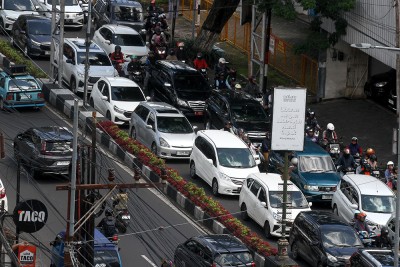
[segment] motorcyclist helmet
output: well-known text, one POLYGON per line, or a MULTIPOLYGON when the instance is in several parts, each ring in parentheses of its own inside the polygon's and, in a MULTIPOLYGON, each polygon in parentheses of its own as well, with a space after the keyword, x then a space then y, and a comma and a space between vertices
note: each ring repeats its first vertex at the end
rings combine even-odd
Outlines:
POLYGON ((239 128, 238 131, 238 135, 241 135, 245 133, 243 128, 239 128))
POLYGON ((202 59, 203 56, 201 52, 199 52, 198 54, 197 52, 197 57, 198 59, 202 59))
POLYGON ((179 47, 184 47, 184 42, 180 42, 176 45, 179 47))
POLYGON ((169 55, 172 55, 170 56, 175 55, 175 50, 174 49, 170 49, 169 51, 169 55))
POLYGON ((346 148, 343 150, 344 154, 349 155, 350 153, 350 149, 348 148, 346 148))
POLYGON ((361 162, 361 166, 365 166, 368 165, 368 161, 366 159, 362 159, 361 162))
POLYGON ((238 83, 235 84, 235 89, 238 90, 239 90, 243 87, 238 83))
POLYGON ((358 142, 358 138, 356 137, 352 137, 351 141, 353 141, 358 142))
POLYGON ((374 162, 377 161, 377 156, 374 154, 373 154, 369 157, 370 161, 374 162))
POLYGON ((394 166, 394 162, 392 161, 388 161, 387 164, 387 166, 391 165, 394 166))
POLYGON ((357 220, 358 218, 359 220, 366 217, 368 215, 364 212, 360 212, 357 216, 357 220))
POLYGON ((313 127, 309 126, 307 126, 305 130, 307 133, 311 133, 312 132, 313 134, 314 130, 313 127))
POLYGON ((105 211, 105 216, 112 216, 112 210, 109 208, 108 207, 105 211))
POLYGON ((151 4, 155 4, 156 1, 155 0, 151 0, 151 4))
POLYGON ((309 111, 309 116, 310 118, 314 118, 315 116, 315 112, 313 111, 309 111))
POLYGON ((225 58, 220 58, 219 61, 220 64, 225 64, 226 62, 225 58))
POLYGON ((157 35, 161 34, 161 29, 158 27, 155 28, 155 32, 157 35))
POLYGON ((166 17, 166 15, 164 14, 160 14, 159 17, 161 19, 165 19, 166 17))
POLYGON ((115 45, 115 52, 121 52, 121 46, 117 45, 116 47, 115 45))
POLYGON ((331 131, 334 131, 335 128, 333 124, 332 123, 328 123, 327 125, 327 129, 331 131))
POLYGON ((295 157, 291 159, 291 164, 295 166, 297 166, 298 162, 298 159, 295 157))
POLYGON ((382 226, 381 231, 381 236, 388 236, 389 234, 389 230, 387 226, 382 226))
POLYGON ((369 157, 374 154, 375 154, 375 152, 372 148, 368 148, 366 151, 366 155, 369 157))

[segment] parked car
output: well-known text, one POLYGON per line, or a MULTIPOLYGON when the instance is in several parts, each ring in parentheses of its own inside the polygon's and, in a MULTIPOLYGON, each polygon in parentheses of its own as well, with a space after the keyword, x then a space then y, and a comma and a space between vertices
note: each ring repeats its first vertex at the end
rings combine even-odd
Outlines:
MULTIPOLYGON (((78 1, 79 0, 64 0, 65 6, 64 26, 72 28, 82 29, 84 22, 84 14, 82 9, 78 1)), ((52 5, 53 1, 56 1, 56 9, 60 11, 60 0, 33 0, 35 4, 38 8, 39 14, 49 18, 53 17, 52 16, 52 12, 50 12, 52 9, 52 5)), ((59 20, 59 15, 57 15, 57 20, 59 20)))
POLYGON ((146 101, 146 97, 140 87, 133 81, 123 77, 103 77, 94 85, 90 96, 89 103, 98 111, 108 119, 117 124, 128 124, 133 111, 142 101, 146 101))
POLYGON ((192 152, 190 156, 190 177, 193 179, 200 177, 212 187, 212 193, 215 195, 223 194, 232 195, 239 195, 243 183, 249 174, 254 173, 260 173, 252 154, 247 145, 237 136, 227 131, 211 130, 203 130, 198 132, 195 141, 192 152))
POLYGON ((42 173, 49 173, 68 174, 70 164, 72 157, 72 143, 73 135, 67 128, 56 126, 47 126, 43 127, 36 127, 30 128, 23 132, 18 134, 14 139, 14 155, 15 159, 21 161, 22 164, 30 170, 32 177, 36 178, 42 173))
POLYGON ((129 135, 151 149, 154 154, 163 158, 189 158, 191 154, 194 141, 196 135, 195 131, 198 127, 192 126, 185 116, 176 108, 168 104, 160 102, 141 102, 134 111, 131 117, 129 131, 129 135))
POLYGON ((218 235, 206 235, 190 238, 183 243, 177 246, 174 256, 174 262, 176 267, 187 267, 185 266, 196 267, 221 266, 221 267, 234 266, 255 266, 250 250, 237 238, 233 236, 225 234, 220 234, 218 235))
POLYGON ((301 258, 305 260, 309 265, 318 267, 323 266, 348 266, 352 254, 359 248, 364 247, 355 230, 345 222, 331 215, 331 213, 322 211, 307 211, 305 212, 300 212, 295 219, 289 236, 289 240, 292 256, 295 260, 301 258))
POLYGON ((201 73, 200 73, 195 69, 180 61, 168 61, 160 60, 156 62, 155 66, 150 69, 151 77, 149 81, 149 93, 153 100, 156 99, 174 106, 180 110, 187 116, 203 116, 205 101, 211 94, 211 89, 201 73))
POLYGON ((11 33, 11 43, 23 51, 25 55, 29 57, 34 56, 50 56, 51 32, 51 19, 39 16, 27 15, 20 15, 13 25, 11 33))
POLYGON ((334 213, 345 221, 350 222, 354 217, 355 210, 358 210, 367 214, 367 220, 370 227, 376 234, 380 234, 380 230, 381 226, 387 225, 390 219, 395 213, 395 195, 391 189, 384 183, 372 176, 357 174, 349 174, 343 176, 339 182, 338 189, 333 195, 332 202, 332 208, 334 213))
POLYGON ((17 20, 20 15, 26 14, 35 15, 39 15, 34 4, 31 0, 4 0, 0 2, 0 25, 1 29, 0 32, 7 31, 11 31, 12 29, 13 23, 17 20))
POLYGON ((26 71, 26 66, 23 65, 13 66, 12 63, 5 58, 3 61, 3 71, 0 70, 0 109, 9 108, 7 109, 26 107, 40 108, 45 106, 45 101, 43 92, 41 87, 38 81, 26 71))
POLYGON ((386 249, 370 248, 362 248, 364 249, 359 249, 351 256, 350 261, 350 266, 353 267, 394 267, 394 255, 393 250, 386 249))
MULTIPOLYGON (((106 237, 97 229, 95 229, 94 234, 94 262, 95 266, 111 266, 109 267, 118 266, 122 266, 121 258, 119 253, 119 249, 117 245, 113 243, 106 237)), ((65 230, 56 235, 56 239, 49 244, 52 246, 51 255, 51 263, 50 267, 64 267, 64 259, 65 237, 65 230)))
POLYGON ((392 109, 396 111, 396 70, 394 69, 389 70, 389 71, 371 76, 364 86, 364 92, 367 97, 375 99, 392 109))
MULTIPOLYGON (((85 39, 81 38, 65 38, 64 40, 62 68, 63 70, 61 75, 63 80, 69 87, 75 93, 84 91, 84 72, 86 57, 86 50, 85 39)), ((95 43, 91 42, 89 48, 89 66, 88 91, 90 92, 94 83, 95 83, 102 77, 113 77, 118 75, 107 54, 95 43)), ((56 45, 54 58, 57 64, 58 62, 58 56, 59 52, 58 45, 56 45)))
MULTIPOLYGON (((303 151, 293 151, 292 156, 293 162, 298 162, 294 167, 291 173, 291 180, 303 193, 306 197, 308 201, 315 202, 331 202, 334 193, 340 180, 340 176, 337 172, 333 161, 328 152, 323 149, 317 144, 305 139, 303 151)), ((282 172, 284 153, 283 151, 271 151, 268 160, 269 172, 282 172)))
MULTIPOLYGON (((268 238, 275 236, 279 237, 282 236, 282 217, 281 217, 283 205, 282 206, 283 192, 283 181, 280 174, 268 173, 255 173, 249 175, 244 183, 240 192, 239 201, 239 205, 242 219, 246 220, 251 218, 264 229, 265 236, 268 238)), ((287 234, 289 234, 291 226, 295 217, 302 211, 306 211, 310 210, 310 206, 303 194, 295 185, 288 181, 288 190, 287 221, 286 228, 287 234)))
POLYGON ((206 100, 204 117, 206 129, 219 129, 223 128, 226 122, 230 121, 236 134, 238 133, 238 129, 242 128, 254 145, 261 145, 263 139, 265 139, 270 122, 268 117, 259 101, 253 98, 249 95, 231 90, 213 90, 211 97, 206 100))

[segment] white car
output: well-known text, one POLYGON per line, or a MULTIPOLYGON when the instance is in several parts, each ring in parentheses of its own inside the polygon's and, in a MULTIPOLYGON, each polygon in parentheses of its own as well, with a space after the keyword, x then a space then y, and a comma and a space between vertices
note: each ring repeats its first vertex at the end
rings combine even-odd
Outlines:
MULTIPOLYGON (((265 236, 268 238, 275 236, 280 237, 282 232, 281 225, 282 221, 283 181, 280 174, 268 173, 255 173, 248 176, 240 192, 239 201, 239 205, 241 212, 241 216, 245 221, 250 217, 259 225, 264 229, 265 236)), ((305 197, 298 187, 289 181, 288 182, 288 202, 290 203, 287 207, 287 222, 286 233, 289 234, 291 225, 298 214, 303 211, 309 211, 311 203, 308 203, 305 197)))
POLYGON ((146 101, 146 97, 140 87, 133 81, 123 77, 106 77, 100 79, 94 86, 90 96, 89 103, 98 111, 107 118, 117 124, 124 124, 129 123, 130 118, 133 111, 142 101, 146 101))
MULTIPOLYGON (((77 0, 65 0, 65 9, 64 26, 71 27, 81 29, 84 24, 84 14, 82 9, 80 5, 77 0)), ((56 1, 56 8, 59 12, 60 8, 60 0, 33 0, 38 8, 39 13, 44 16, 51 18, 52 14, 52 1, 56 1)), ((57 20, 59 19, 59 15, 57 15, 57 20)))
POLYGON ((332 207, 335 214, 349 223, 354 217, 355 211, 358 210, 367 214, 366 220, 370 226, 377 234, 380 233, 381 226, 386 225, 390 219, 395 213, 395 195, 389 187, 378 179, 372 176, 357 174, 349 174, 342 177, 338 185, 338 190, 333 194, 332 203, 332 207))
POLYGON ((247 176, 252 173, 259 173, 259 170, 252 154, 247 145, 238 137, 230 132, 218 130, 203 130, 198 132, 190 158, 190 176, 193 180, 198 176, 208 183, 212 188, 212 193, 215 195, 223 194, 230 195, 239 195, 243 183, 247 176))
POLYGON ((4 1, 0 1, 0 27, 8 31, 11 31, 13 23, 17 20, 20 15, 24 14, 28 15, 30 14, 35 15, 39 15, 39 14, 36 10, 36 8, 31 0, 2 0, 4 1))
MULTIPOLYGON (((84 79, 86 55, 85 39, 79 38, 65 38, 64 40, 63 61, 61 62, 62 66, 62 77, 64 82, 69 85, 70 89, 75 93, 84 91, 84 79)), ((114 77, 118 75, 111 62, 107 54, 98 46, 92 42, 89 47, 89 62, 90 66, 89 70, 88 87, 88 91, 90 92, 94 83, 98 81, 102 77, 114 77)), ((54 58, 57 63, 59 50, 57 45, 56 45, 54 58)))

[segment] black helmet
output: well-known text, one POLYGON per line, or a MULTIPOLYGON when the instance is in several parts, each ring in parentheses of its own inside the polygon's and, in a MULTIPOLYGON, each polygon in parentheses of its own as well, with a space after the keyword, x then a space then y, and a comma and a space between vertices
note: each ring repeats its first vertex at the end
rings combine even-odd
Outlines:
POLYGON ((109 208, 108 207, 105 211, 105 216, 112 216, 112 210, 109 208))
POLYGON ((170 49, 169 51, 169 55, 174 55, 175 54, 175 50, 174 49, 170 49))
POLYGON ((366 159, 362 159, 361 161, 361 165, 364 166, 368 165, 368 161, 366 159))
POLYGON ((161 32, 161 31, 160 27, 156 27, 155 30, 155 31, 156 34, 160 34, 161 32))
POLYGON ((121 50, 121 46, 117 45, 116 47, 115 45, 115 51, 119 50, 120 52, 121 50))
POLYGON ((381 236, 388 236, 389 232, 389 230, 387 226, 383 226, 381 229, 381 236))
POLYGON ((314 132, 314 131, 313 127, 309 126, 307 126, 305 130, 307 133, 310 132, 314 132))
POLYGON ((377 156, 374 154, 372 154, 369 158, 370 160, 374 162, 375 161, 377 161, 377 156))
POLYGON ((201 59, 203 56, 201 52, 198 52, 197 54, 197 58, 201 59))

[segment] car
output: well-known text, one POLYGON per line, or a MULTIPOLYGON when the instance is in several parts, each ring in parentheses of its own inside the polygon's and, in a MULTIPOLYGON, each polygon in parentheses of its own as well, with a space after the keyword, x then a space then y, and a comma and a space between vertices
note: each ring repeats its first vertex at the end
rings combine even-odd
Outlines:
MULTIPOLYGON (((245 181, 240 192, 239 199, 239 204, 242 219, 246 220, 250 218, 263 228, 266 237, 270 238, 274 236, 278 237, 282 236, 282 216, 283 181, 280 174, 268 173, 255 173, 249 175, 245 181)), ((288 181, 288 202, 290 202, 287 206, 287 217, 286 230, 288 235, 294 219, 300 211, 310 211, 310 206, 303 194, 295 185, 288 181)))
POLYGON ((184 266, 197 267, 220 266, 222 267, 233 266, 255 266, 251 252, 239 239, 231 235, 223 234, 216 234, 214 235, 204 235, 190 238, 183 243, 178 245, 174 254, 174 263, 176 267, 186 267, 184 266))
POLYGON ((105 77, 97 81, 92 90, 89 101, 90 105, 94 107, 98 111, 108 119, 115 123, 120 125, 129 123, 130 118, 133 111, 142 101, 146 101, 146 97, 140 87, 133 81, 123 77, 105 77))
POLYGON ((47 173, 68 174, 72 157, 72 144, 73 134, 66 128, 58 126, 45 126, 41 127, 32 127, 23 132, 18 134, 14 139, 14 156, 16 160, 20 161, 22 165, 28 168, 32 177, 36 178, 43 173, 47 173))
MULTIPOLYGON (((328 152, 317 144, 309 140, 304 140, 304 151, 293 151, 291 155, 294 165, 290 175, 291 176, 291 180, 304 194, 308 201, 313 202, 325 202, 330 203, 334 193, 340 180, 340 175, 337 171, 333 161, 328 152)), ((268 159, 268 168, 270 172, 282 172, 283 166, 284 151, 271 150, 268 159)))
POLYGON ((393 250, 386 249, 372 248, 362 248, 364 249, 359 249, 351 256, 350 261, 350 267, 394 267, 394 254, 393 250))
POLYGON ((13 25, 11 33, 11 43, 16 47, 22 50, 27 57, 36 56, 50 56, 51 34, 51 19, 39 16, 27 15, 20 15, 13 25))
POLYGON ((375 231, 379 235, 381 226, 387 225, 391 218, 391 217, 395 215, 395 195, 391 189, 386 184, 372 176, 357 174, 347 174, 342 177, 338 185, 338 190, 333 195, 331 206, 335 214, 346 221, 351 221, 354 217, 355 210, 366 213, 367 217, 366 218, 371 229, 375 231))
POLYGON ((158 100, 172 105, 179 109, 186 116, 202 117, 204 113, 205 100, 211 95, 211 88, 202 75, 195 69, 180 61, 171 60, 158 60, 155 64, 149 71, 151 76, 148 86, 149 93, 153 101, 158 100))
POLYGON ((0 22, 1 32, 6 31, 11 31, 12 29, 13 23, 17 20, 20 15, 26 14, 35 15, 39 15, 34 4, 31 0, 14 0, 10 1, 8 0, 0 1, 0 22))
POLYGON ((42 89, 38 81, 26 71, 26 65, 16 65, 8 60, 7 58, 3 58, 3 69, 0 69, 0 109, 9 109, 27 107, 40 108, 46 105, 42 89))
POLYGON ((348 266, 351 255, 360 248, 364 247, 362 242, 359 238, 353 227, 350 226, 345 222, 331 215, 333 213, 322 211, 305 211, 299 213, 295 219, 289 235, 289 244, 292 254, 292 258, 296 260, 300 258, 306 261, 309 265, 318 267, 323 266, 348 266))
POLYGON ((92 10, 93 12, 94 28, 97 29, 106 24, 113 24, 124 25, 130 27, 139 32, 144 28, 144 11, 141 4, 137 1, 125 0, 97 0, 92 10))
MULTIPOLYGON (((84 14, 82 9, 78 1, 79 0, 64 0, 65 6, 64 26, 71 28, 75 28, 79 30, 83 28, 84 22, 84 14)), ((56 1, 56 9, 60 11, 60 0, 33 0, 38 8, 40 15, 50 18, 52 17, 52 11, 51 13, 53 1, 56 1)), ((59 21, 59 15, 57 15, 56 20, 59 21)))
POLYGON ((383 105, 388 107, 393 110, 396 110, 396 69, 391 69, 391 70, 371 76, 365 84, 364 87, 364 93, 368 98, 372 98, 382 103, 383 105))
POLYGON ((201 178, 212 187, 212 193, 216 196, 220 194, 233 195, 239 195, 242 186, 245 179, 252 173, 259 173, 259 169, 249 148, 239 137, 227 131, 213 130, 202 130, 197 132, 197 136, 195 140, 192 152, 190 156, 190 176, 192 179, 201 178))
POLYGON ((185 116, 176 108, 166 103, 158 102, 142 102, 137 107, 132 114, 129 127, 129 135, 151 149, 154 154, 162 158, 175 159, 188 159, 190 156, 196 134, 197 126, 192 126, 185 116))
MULTIPOLYGON (((122 266, 121 257, 119 253, 119 247, 102 234, 98 229, 94 229, 94 262, 95 266, 122 266)), ((51 255, 51 267, 64 267, 64 259, 65 237, 65 231, 61 231, 63 232, 58 233, 54 241, 49 244, 52 246, 51 255)))
MULTIPOLYGON (((69 86, 71 91, 75 93, 84 91, 84 79, 86 55, 86 50, 85 39, 81 38, 66 38, 64 39, 62 68, 62 79, 69 86)), ((102 77, 114 77, 118 75, 111 62, 107 54, 95 43, 91 42, 89 46, 89 63, 88 92, 92 91, 92 86, 102 77)), ((59 50, 56 44, 54 59, 58 65, 58 58, 59 50)))
POLYGON ((257 146, 260 146, 268 131, 270 122, 268 117, 259 101, 246 94, 232 90, 213 90, 211 97, 206 100, 205 105, 205 112, 204 116, 205 126, 206 129, 222 129, 227 121, 231 122, 233 130, 237 135, 239 129, 242 128, 252 143, 257 146))

